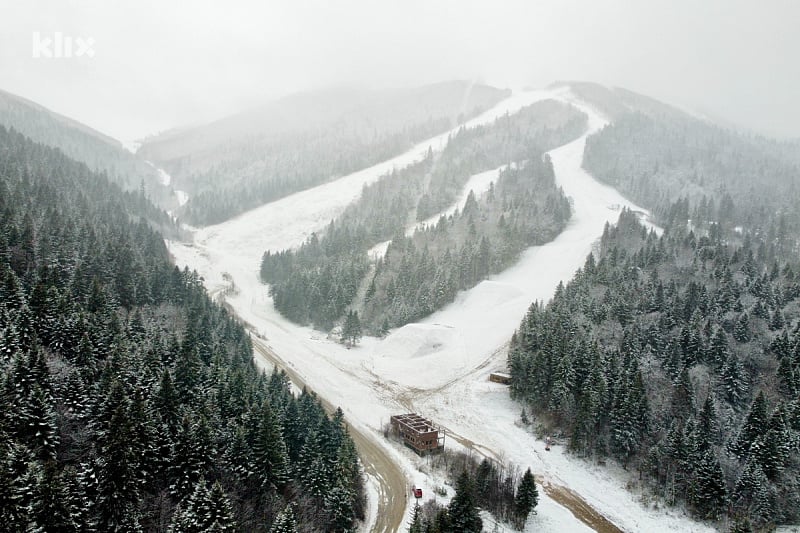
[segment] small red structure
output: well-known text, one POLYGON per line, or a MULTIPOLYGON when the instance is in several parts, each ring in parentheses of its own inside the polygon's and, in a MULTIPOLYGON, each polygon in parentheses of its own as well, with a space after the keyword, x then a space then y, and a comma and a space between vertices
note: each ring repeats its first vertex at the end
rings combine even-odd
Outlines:
POLYGON ((422 493, 422 489, 415 486, 412 487, 412 492, 415 498, 417 499, 421 499, 423 494, 422 493))

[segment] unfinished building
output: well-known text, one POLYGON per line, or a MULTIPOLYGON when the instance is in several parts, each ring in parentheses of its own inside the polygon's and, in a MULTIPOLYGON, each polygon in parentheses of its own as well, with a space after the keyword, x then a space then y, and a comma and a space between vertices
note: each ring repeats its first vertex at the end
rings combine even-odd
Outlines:
POLYGON ((410 413, 406 414, 396 415, 391 416, 391 425, 394 432, 396 432, 406 445, 421 455, 437 451, 443 449, 445 444, 445 433, 441 428, 434 426, 433 422, 415 413, 410 413))

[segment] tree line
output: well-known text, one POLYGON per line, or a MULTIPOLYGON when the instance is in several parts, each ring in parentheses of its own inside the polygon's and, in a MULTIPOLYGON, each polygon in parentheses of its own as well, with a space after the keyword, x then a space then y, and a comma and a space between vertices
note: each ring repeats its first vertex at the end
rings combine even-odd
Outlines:
POLYGON ((530 515, 534 513, 540 499, 534 477, 529 467, 522 475, 515 467, 505 468, 500 464, 487 458, 479 461, 474 457, 461 453, 451 456, 446 451, 444 457, 437 457, 434 462, 435 466, 444 463, 448 476, 456 480, 454 487, 454 494, 448 505, 443 505, 431 499, 422 506, 416 505, 408 529, 409 533, 478 533, 483 531, 483 520, 480 515, 481 510, 489 512, 498 520, 509 524, 517 531, 523 530, 530 515))
POLYGON ((277 309, 290 320, 330 330, 350 308, 358 312, 365 331, 373 334, 419 319, 452 300, 458 290, 468 288, 511 264, 526 247, 552 239, 564 226, 571 210, 562 192, 556 187, 551 164, 542 152, 577 137, 585 126, 586 116, 569 106, 546 100, 523 109, 519 114, 503 116, 490 125, 458 131, 440 155, 429 152, 425 158, 403 169, 393 171, 364 189, 359 200, 347 208, 340 218, 332 221, 322 235, 313 234, 298 250, 266 251, 261 263, 261 279, 269 285, 277 309), (473 193, 455 213, 406 237, 406 228, 433 210, 452 204, 472 175, 505 165, 496 182, 480 199, 473 193), (376 260, 370 257, 370 248, 390 239, 387 254, 376 260))
POLYGON ((570 283, 559 286, 549 304, 533 303, 512 339, 509 354, 513 396, 548 424, 565 429, 571 450, 580 455, 617 458, 626 468, 638 470, 652 492, 672 503, 684 502, 697 518, 744 520, 756 525, 797 521, 800 498, 796 488, 800 451, 800 403, 797 399, 800 362, 800 326, 797 321, 800 286, 796 263, 774 260, 776 243, 766 243, 731 231, 724 236, 718 227, 696 233, 684 224, 669 225, 661 237, 643 227, 635 214, 624 210, 616 226, 605 228, 597 258, 592 253, 570 283))
POLYGON ((269 377, 255 367, 250 337, 236 320, 209 298, 197 274, 172 266, 164 242, 117 187, 60 153, 0 127, 0 394, 5 408, 0 415, 0 511, 7 531, 348 531, 364 516, 364 493, 360 463, 340 411, 328 417, 314 393, 292 394, 286 375, 277 371, 269 377))

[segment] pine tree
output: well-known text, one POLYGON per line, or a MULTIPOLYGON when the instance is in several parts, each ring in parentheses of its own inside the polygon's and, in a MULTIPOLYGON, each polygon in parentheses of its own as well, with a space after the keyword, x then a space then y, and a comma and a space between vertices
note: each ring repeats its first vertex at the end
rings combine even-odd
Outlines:
POLYGON ((258 421, 258 427, 253 446, 253 467, 260 485, 264 487, 274 486, 280 488, 284 486, 289 479, 288 470, 288 455, 285 442, 283 438, 279 422, 275 416, 269 402, 264 400, 260 408, 260 417, 258 421))
POLYGON ((270 533, 297 533, 297 528, 293 506, 291 503, 285 509, 278 514, 270 529, 270 533))
POLYGON ((721 515, 727 501, 727 492, 724 477, 719 462, 709 449, 703 455, 701 460, 696 469, 690 493, 691 502, 701 517, 705 519, 718 519, 721 515))
POLYGON ((745 386, 743 371, 739 362, 738 358, 734 353, 730 353, 722 369, 720 377, 726 400, 735 406, 740 404, 744 396, 745 386))
POLYGON ((729 354, 728 344, 726 334, 722 328, 716 328, 711 338, 709 349, 708 359, 715 367, 719 368, 727 361, 729 354))
POLYGON ((5 435, 0 432, 0 490, 0 514, 3 518, 4 526, 9 531, 25 531, 27 526, 29 513, 28 501, 33 488, 25 483, 25 473, 34 459, 30 452, 24 446, 16 444, 5 435))
POLYGON ((418 503, 415 503, 413 510, 411 521, 409 525, 408 533, 424 533, 422 516, 421 509, 418 503))
POLYGON ((356 345, 362 336, 362 332, 361 323, 357 311, 349 310, 347 314, 342 330, 342 341, 351 347, 356 345))
POLYGON ((736 340, 741 343, 745 343, 751 341, 751 333, 749 319, 748 314, 745 312, 740 315, 734 327, 733 331, 733 335, 736 340))
POLYGON ((535 480, 530 468, 528 468, 522 478, 519 485, 515 499, 514 506, 514 516, 515 526, 518 530, 522 530, 531 511, 533 511, 538 504, 538 491, 536 487, 535 480))
POLYGON ((230 504, 224 491, 217 481, 209 491, 205 478, 201 478, 195 486, 191 495, 182 501, 174 515, 169 530, 174 533, 193 532, 232 533, 237 530, 233 519, 230 504))
POLYGON ((354 496, 351 490, 341 484, 337 483, 332 489, 328 491, 324 498, 324 504, 328 517, 328 526, 331 531, 340 532, 351 531, 355 523, 354 509, 353 502, 354 496))
POLYGON ((35 490, 35 495, 29 507, 29 530, 62 533, 77 532, 81 529, 74 519, 75 511, 72 507, 72 501, 67 487, 57 469, 55 463, 51 461, 46 463, 39 473, 35 490))
POLYGON ((482 522, 477 505, 474 485, 472 480, 467 472, 463 471, 456 483, 456 492, 448 508, 448 514, 452 531, 457 531, 465 533, 480 533, 482 530, 482 522))
POLYGON ((757 438, 765 434, 767 430, 767 407, 766 398, 761 390, 753 403, 743 426, 736 440, 731 445, 731 450, 741 459, 745 458, 750 452, 750 448, 757 438))
POLYGON ((100 454, 96 458, 97 486, 97 494, 96 509, 99 517, 98 526, 105 531, 122 531, 128 528, 139 530, 138 504, 139 500, 138 467, 137 460, 129 446, 132 437, 127 400, 118 381, 113 381, 107 408, 113 409, 109 420, 98 436, 100 454))
POLYGON ((213 464, 213 445, 207 421, 203 415, 198 415, 194 421, 187 414, 182 420, 175 439, 175 443, 170 460, 170 473, 171 481, 170 490, 179 501, 191 494, 199 480, 207 476, 213 464))

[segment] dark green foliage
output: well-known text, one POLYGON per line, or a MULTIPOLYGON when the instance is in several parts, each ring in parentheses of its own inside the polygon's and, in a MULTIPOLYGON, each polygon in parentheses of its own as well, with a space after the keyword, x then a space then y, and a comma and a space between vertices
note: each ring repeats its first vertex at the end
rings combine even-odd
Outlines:
POLYGON ((297 528, 293 506, 290 504, 282 511, 278 515, 269 532, 272 533, 297 533, 297 528))
POLYGON ((302 527, 321 529, 335 517, 346 517, 350 524, 364 517, 363 486, 358 458, 340 414, 329 418, 314 394, 291 395, 286 374, 275 372, 269 379, 254 367, 249 336, 238 322, 208 297, 197 274, 177 269, 169 261, 163 238, 146 223, 120 190, 78 163, 0 127, 0 397, 5 408, 0 414, 0 515, 9 531, 163 531, 171 521, 176 531, 266 531, 280 509, 293 501, 306 519, 302 527), (311 492, 301 454, 295 452, 314 448, 314 459, 329 468, 311 492), (347 492, 335 509, 325 501, 347 492))
POLYGON ((766 304, 795 324, 798 315, 796 281, 786 263, 775 268, 763 260, 771 255, 733 231, 725 235, 687 229, 685 221, 669 227, 661 237, 644 229, 633 213, 624 211, 616 227, 606 228, 597 257, 591 256, 569 284, 559 286, 550 304, 533 303, 510 344, 511 393, 533 415, 543 415, 567 432, 570 450, 586 455, 614 455, 625 467, 639 469, 647 476, 653 490, 672 502, 684 499, 699 517, 718 519, 729 511, 744 512, 758 525, 778 519, 797 520, 798 496, 794 489, 800 457, 797 430, 793 424, 792 385, 797 367, 795 352, 800 344, 800 328, 773 330, 766 319, 735 308, 752 308, 759 294, 789 295, 766 304), (748 473, 737 492, 731 490, 745 464, 748 473))
POLYGON ((351 347, 356 345, 362 336, 362 332, 361 323, 357 311, 351 310, 347 312, 342 329, 342 341, 351 347))
POLYGON ((422 531, 440 531, 445 533, 467 531, 480 531, 480 510, 490 512, 497 521, 506 523, 518 530, 523 530, 528 516, 538 503, 538 493, 533 475, 529 468, 523 475, 514 465, 505 464, 486 458, 479 461, 474 455, 469 455, 462 452, 445 452, 432 458, 432 467, 445 469, 449 477, 457 479, 455 493, 448 507, 444 507, 430 500, 422 506, 415 509, 415 517, 409 526, 416 524, 420 526, 422 531))
POLYGON ((411 521, 409 525, 408 533, 424 533, 423 522, 420 505, 416 504, 414 505, 412 517, 411 521))
POLYGON ((528 468, 522 478, 518 487, 514 505, 514 519, 515 525, 518 530, 522 530, 529 515, 535 508, 538 504, 538 491, 536 487, 535 480, 530 468, 528 468))
POLYGON ((694 478, 689 491, 689 500, 698 515, 706 519, 718 519, 724 513, 727 500, 727 490, 722 470, 717 459, 709 449, 704 454, 695 468, 694 478))
POLYGON ((188 532, 231 533, 237 531, 236 525, 231 513, 231 506, 224 491, 219 483, 214 483, 213 487, 209 489, 205 480, 201 478, 196 485, 193 492, 179 505, 173 517, 170 531, 176 533, 188 532))
POLYGON ((160 178, 156 169, 121 146, 118 141, 24 99, 0 90, 0 124, 9 129, 14 129, 38 143, 58 149, 71 159, 85 164, 91 170, 103 174, 126 191, 126 195, 139 214, 158 224, 162 229, 174 232, 177 228, 169 216, 151 203, 149 197, 157 201, 165 200, 173 193, 160 184, 160 178))
POLYGON ((482 530, 482 519, 480 518, 475 491, 474 481, 465 470, 456 481, 456 493, 448 507, 448 513, 451 530, 466 533, 480 533, 482 530))

